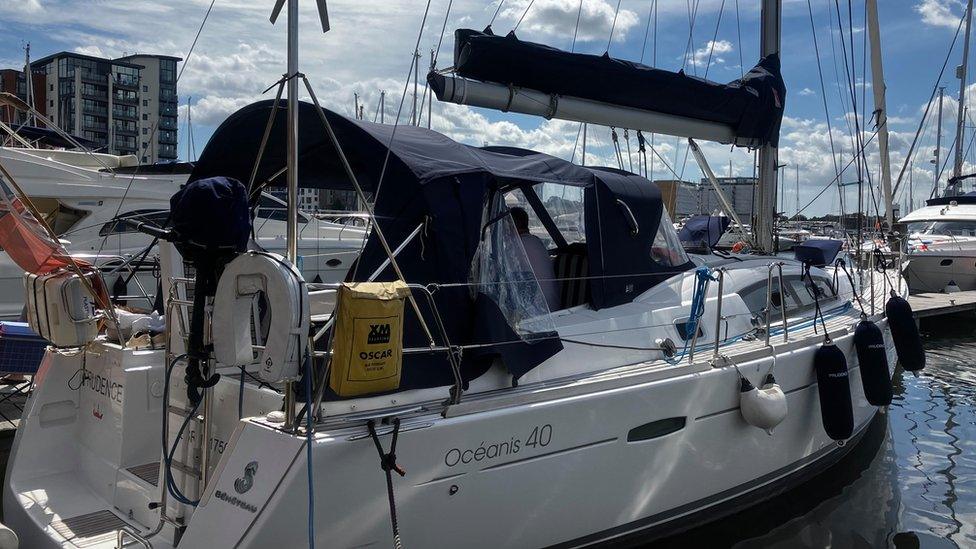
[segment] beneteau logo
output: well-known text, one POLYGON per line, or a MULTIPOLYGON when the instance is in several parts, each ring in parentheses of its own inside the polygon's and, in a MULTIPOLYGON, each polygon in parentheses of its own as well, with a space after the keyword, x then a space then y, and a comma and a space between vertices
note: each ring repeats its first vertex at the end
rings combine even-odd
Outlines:
POLYGON ((391 332, 391 328, 389 323, 384 324, 371 324, 369 333, 367 339, 368 344, 384 344, 390 342, 391 332))
POLYGON ((255 474, 258 468, 258 461, 252 461, 245 466, 243 476, 235 479, 234 486, 235 490, 240 494, 244 494, 252 488, 255 474))
POLYGON ((253 513, 257 513, 257 506, 240 499, 237 497, 226 493, 221 490, 216 490, 215 495, 216 498, 246 511, 253 513))

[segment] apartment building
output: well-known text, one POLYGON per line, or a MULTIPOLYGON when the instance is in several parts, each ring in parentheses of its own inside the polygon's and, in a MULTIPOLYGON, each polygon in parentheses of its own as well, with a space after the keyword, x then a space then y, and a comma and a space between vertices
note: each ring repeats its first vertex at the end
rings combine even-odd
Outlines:
POLYGON ((114 154, 130 154, 138 156, 143 163, 177 160, 177 116, 176 65, 180 58, 168 56, 134 55, 116 59, 107 59, 70 52, 60 52, 30 63, 32 71, 45 77, 45 110, 49 119, 66 131, 93 142, 100 150, 114 154))

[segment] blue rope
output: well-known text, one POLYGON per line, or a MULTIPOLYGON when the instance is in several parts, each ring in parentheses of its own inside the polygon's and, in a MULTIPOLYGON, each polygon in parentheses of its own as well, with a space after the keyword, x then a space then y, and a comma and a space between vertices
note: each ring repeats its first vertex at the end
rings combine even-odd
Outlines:
POLYGON ((695 273, 696 277, 695 286, 692 297, 691 312, 689 319, 686 323, 685 332, 686 338, 681 352, 670 358, 665 357, 668 362, 672 364, 676 364, 682 360, 686 355, 689 349, 690 343, 694 338, 698 331, 699 323, 705 309, 706 295, 709 282, 716 279, 712 274, 711 270, 708 266, 697 267, 695 273))

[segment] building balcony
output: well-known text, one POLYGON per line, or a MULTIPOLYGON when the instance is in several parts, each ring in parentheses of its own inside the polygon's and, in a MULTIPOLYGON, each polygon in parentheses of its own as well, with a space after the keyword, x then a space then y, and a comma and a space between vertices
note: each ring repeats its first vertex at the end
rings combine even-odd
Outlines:
POLYGON ((160 119, 158 126, 159 129, 164 130, 177 130, 177 123, 174 121, 169 121, 165 119, 160 119))
POLYGON ((160 144, 178 145, 177 144, 177 139, 175 136, 170 138, 171 137, 168 137, 160 136, 158 140, 160 144))

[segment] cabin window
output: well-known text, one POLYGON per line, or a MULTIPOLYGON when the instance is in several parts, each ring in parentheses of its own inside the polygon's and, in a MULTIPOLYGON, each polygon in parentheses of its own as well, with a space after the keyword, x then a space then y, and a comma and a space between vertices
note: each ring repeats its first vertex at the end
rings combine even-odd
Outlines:
POLYGON ((53 198, 35 198, 31 200, 35 206, 42 215, 45 221, 57 236, 61 236, 68 232, 78 224, 89 212, 85 210, 76 209, 65 205, 58 200, 53 198))
MULTIPOLYGON (((783 280, 785 296, 781 296, 779 290, 779 282, 775 275, 772 279, 771 300, 773 308, 771 318, 778 319, 781 305, 785 300, 786 309, 789 314, 795 314, 813 308, 815 303, 812 291, 818 291, 822 306, 824 301, 836 297, 836 293, 829 280, 821 276, 814 275, 813 280, 817 290, 811 290, 809 281, 797 275, 784 275, 783 280)), ((758 315, 763 313, 766 306, 767 292, 767 285, 764 281, 749 286, 739 293, 749 310, 754 314, 758 315)))
POLYGON ((913 224, 910 225, 910 230, 920 232, 927 235, 958 236, 972 237, 976 236, 976 221, 940 221, 931 223, 913 224))
POLYGON ((120 215, 113 220, 103 225, 99 231, 99 236, 106 236, 114 234, 120 234, 137 232, 135 228, 126 221, 142 222, 157 227, 164 227, 169 218, 169 210, 134 210, 120 215))
POLYGON ((682 245, 672 222, 666 210, 662 210, 661 219, 650 251, 652 259, 660 265, 667 267, 675 267, 686 264, 689 259, 682 245))
MULTIPOLYGON (((256 217, 263 220, 287 221, 287 204, 272 195, 266 194, 262 194, 257 208, 256 217)), ((298 223, 307 223, 308 219, 305 215, 299 212, 298 217, 298 223)))

